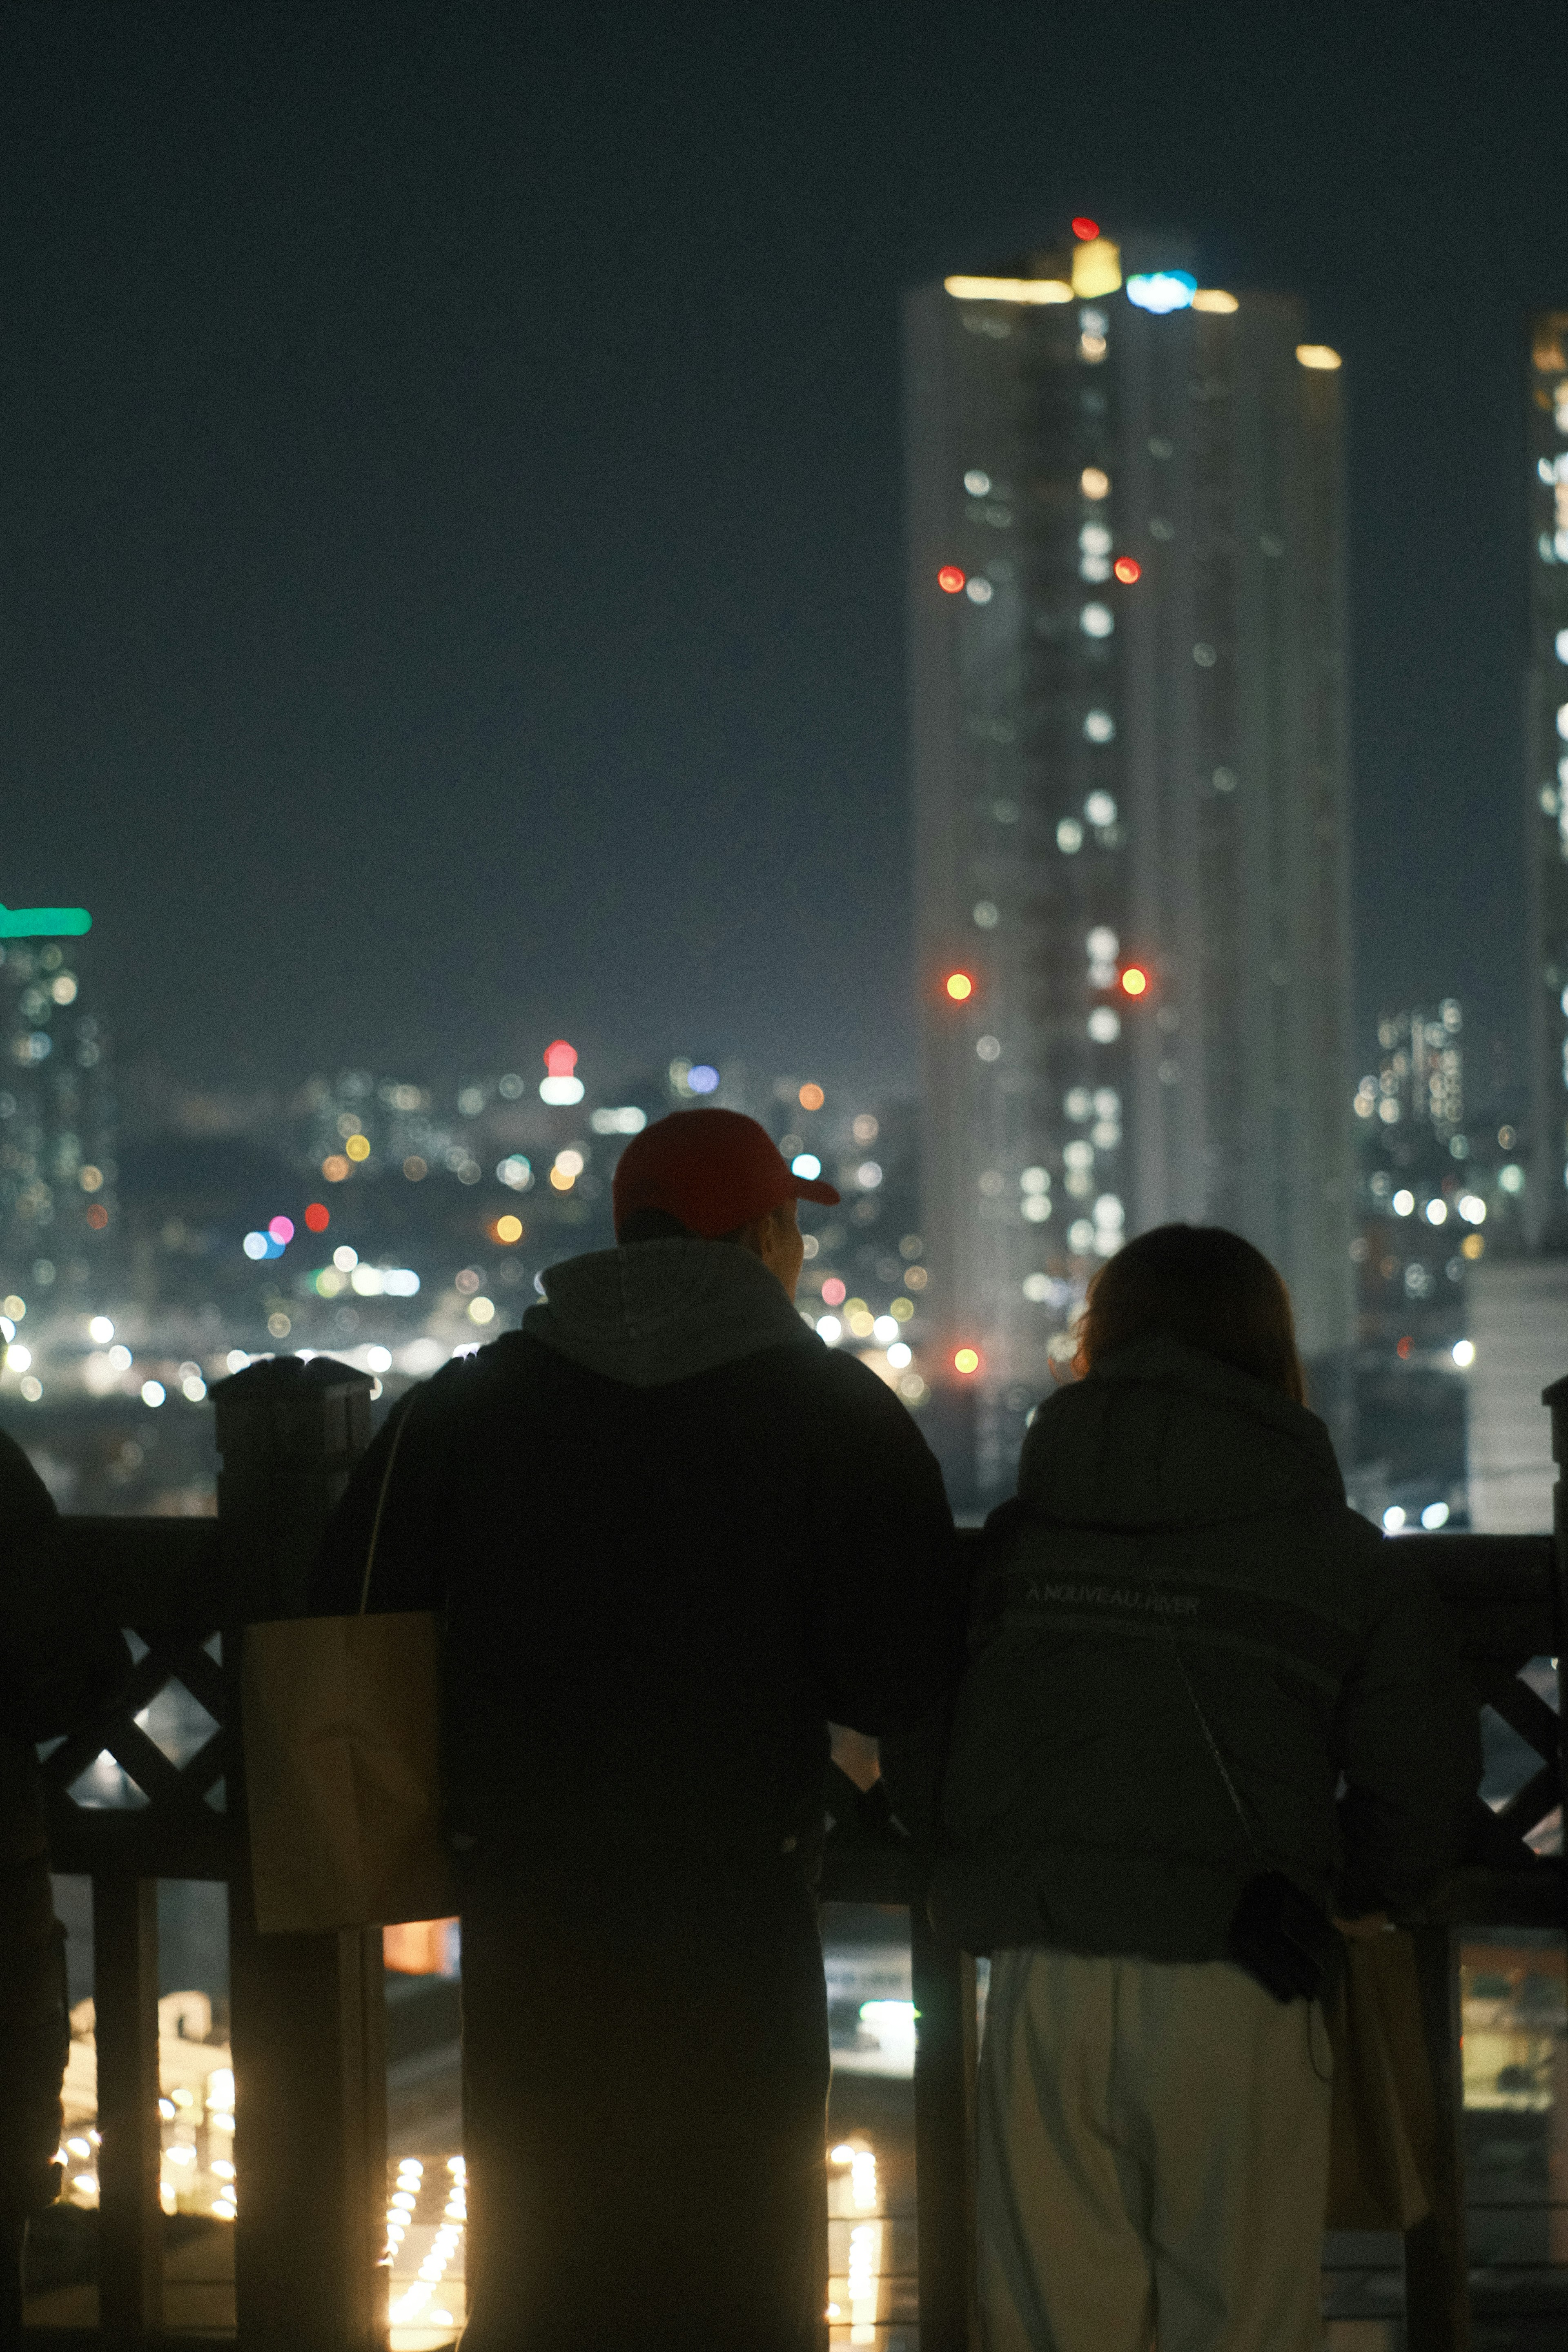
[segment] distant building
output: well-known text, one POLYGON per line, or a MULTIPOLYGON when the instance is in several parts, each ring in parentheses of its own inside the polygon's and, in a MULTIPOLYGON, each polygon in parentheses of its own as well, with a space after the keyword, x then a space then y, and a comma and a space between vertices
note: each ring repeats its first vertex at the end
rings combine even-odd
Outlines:
POLYGON ((1550 1419, 1541 1402, 1542 1390, 1568 1372, 1568 1257, 1504 1260, 1484 1266, 1471 1286, 1470 1328, 1475 1359, 1468 1371, 1468 1480, 1471 1523, 1488 1533, 1548 1533, 1552 1528, 1552 1490, 1556 1471, 1552 1459, 1550 1419))
POLYGON ((92 1303, 108 1276, 116 1238, 115 1107, 103 1029, 87 985, 80 940, 8 940, 0 944, 0 1296, 19 1297, 31 1308, 92 1303))
POLYGON ((1307 342, 1303 306, 1290 297, 1200 289, 1181 239, 1093 236, 1005 276, 952 278, 909 299, 906 340, 910 655, 922 1067, 923 1222, 937 1374, 973 1396, 978 1500, 1005 1488, 1026 1409, 1043 1391, 1089 1275, 1130 1234, 1173 1218, 1226 1223, 1250 1236, 1286 1273, 1307 1354, 1327 1359, 1347 1344, 1352 1317, 1342 419, 1338 355, 1307 342))
POLYGON ((1526 1208, 1531 1238, 1536 1246, 1568 1247, 1568 310, 1539 314, 1532 322, 1526 417, 1531 470, 1530 657, 1528 697, 1528 820, 1531 831, 1531 1179, 1526 1208))

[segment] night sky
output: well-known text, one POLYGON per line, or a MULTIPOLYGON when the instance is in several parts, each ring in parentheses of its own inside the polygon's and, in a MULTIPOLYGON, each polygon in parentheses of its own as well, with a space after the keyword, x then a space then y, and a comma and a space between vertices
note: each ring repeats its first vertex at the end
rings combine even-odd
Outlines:
POLYGON ((1209 283, 1300 289, 1316 335, 1342 349, 1350 415, 1360 1011, 1455 991, 1520 1067, 1523 607, 1522 313, 1568 298, 1568 9, 1551 5, 16 5, 0 16, 0 900, 89 905, 94 987, 126 1054, 217 1080, 360 1064, 416 1076, 537 1064, 558 1033, 580 1045, 590 1081, 678 1053, 905 1084, 913 1066, 902 663, 897 297, 905 286, 1058 237, 1069 213, 1193 231, 1209 283))

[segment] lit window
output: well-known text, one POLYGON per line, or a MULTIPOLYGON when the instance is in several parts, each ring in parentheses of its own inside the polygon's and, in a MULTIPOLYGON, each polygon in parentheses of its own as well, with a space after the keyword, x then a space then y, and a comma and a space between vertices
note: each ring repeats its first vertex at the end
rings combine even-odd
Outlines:
POLYGON ((994 929, 999 924, 999 910, 993 901, 983 899, 975 904, 973 910, 973 919, 977 927, 984 929, 994 929))
POLYGON ((1085 814, 1091 824, 1102 828, 1114 824, 1118 814, 1116 801, 1110 793, 1096 790, 1088 796, 1085 803, 1085 814))
POLYGON ((1081 609, 1079 618, 1080 631, 1092 639, 1100 640, 1109 636, 1114 629, 1114 619, 1109 608, 1100 603, 1090 603, 1081 609))
POLYGON ((1084 362, 1089 364, 1097 364, 1104 362, 1108 352, 1107 338, 1103 334, 1091 332, 1080 333, 1079 349, 1080 356, 1084 362))
POLYGON ((1217 656, 1215 647, 1209 644, 1201 642, 1194 646, 1193 657, 1194 664, 1203 668, 1211 668, 1215 666, 1217 656))
POLYGON ((1199 311, 1219 314, 1233 314, 1239 307, 1237 299, 1233 294, 1219 289, 1198 289, 1194 292, 1191 307, 1199 311))
POLYGON ((992 1063, 1000 1058, 1003 1050, 1000 1041, 993 1035, 983 1035, 976 1043, 975 1050, 978 1057, 987 1064, 992 1063))
POLYGON ((1451 1352, 1454 1362, 1461 1369, 1468 1369, 1474 1363, 1476 1351, 1473 1342, 1467 1339, 1462 1339, 1454 1344, 1451 1352))
POLYGON ((1030 305, 1051 305, 1072 301, 1075 289, 1065 280, 1052 278, 1026 279, 954 275, 944 278, 944 290, 955 299, 996 301, 1030 305))
POLYGON ((1113 740, 1116 732, 1115 724, 1110 714, 1101 709, 1093 709, 1087 714, 1083 725, 1083 732, 1086 739, 1093 743, 1104 743, 1113 740))
POLYGON ((1047 1303, 1051 1295, 1051 1286, 1050 1277, 1045 1274, 1037 1272, 1031 1274, 1025 1278, 1022 1287, 1024 1297, 1035 1304, 1047 1303))
POLYGON ((1555 647, 1556 656, 1560 663, 1568 665, 1568 628, 1564 628, 1557 632, 1555 639, 1555 647))
POLYGON ((973 497, 983 498, 988 494, 992 487, 992 478, 982 469, 971 469, 963 475, 963 487, 973 497))
POLYGON ((1058 824, 1056 836, 1058 848, 1066 855, 1076 855, 1081 848, 1083 841, 1083 826, 1071 817, 1061 820, 1058 824))
POLYGON ((1315 371, 1338 371, 1342 363, 1341 355, 1330 346, 1303 343, 1296 348, 1296 358, 1304 368, 1315 371))
POLYGON ((965 593, 970 600, 980 606, 991 602, 994 593, 992 583, 984 578, 977 576, 968 580, 965 586, 965 593))
POLYGON ((1120 1016, 1116 1011, 1109 1007, 1100 1006, 1094 1009, 1089 1016, 1087 1026, 1089 1037, 1097 1044, 1108 1044, 1115 1041, 1120 1034, 1121 1027, 1120 1016))
POLYGON ((808 1152, 801 1152, 791 1160, 791 1171, 798 1177, 810 1181, 821 1178, 821 1162, 817 1155, 808 1152))
POLYGON ((1076 1254, 1082 1255, 1094 1248, 1095 1230, 1090 1220, 1079 1218, 1069 1227, 1068 1234, 1068 1246, 1076 1254))
POLYGON ((1080 476, 1080 492, 1086 498, 1094 501, 1103 500, 1108 495, 1110 486, 1109 476, 1100 468, 1091 467, 1084 468, 1080 476))
POLYGON ((1100 963, 1113 961, 1118 952, 1120 941, 1116 931, 1105 926, 1099 926, 1089 933, 1086 943, 1087 952, 1091 961, 1100 963))
POLYGON ((1423 1528, 1434 1532, 1446 1526, 1450 1516, 1450 1509, 1447 1502, 1439 1500, 1426 1506, 1421 1512, 1420 1518, 1423 1528))
POLYGON ((1092 584, 1101 584, 1110 578, 1111 569, 1109 558, 1105 555, 1085 554, 1080 557, 1079 568, 1079 578, 1092 584))
POLYGON ((1120 249, 1115 242, 1100 236, 1077 243, 1072 257, 1071 290, 1079 299, 1094 300, 1114 292, 1122 285, 1120 249))
POLYGON ((1394 1193, 1390 1205, 1394 1214, 1402 1218, 1410 1216, 1415 1211, 1415 1204, 1414 1193, 1406 1188, 1402 1188, 1394 1193))

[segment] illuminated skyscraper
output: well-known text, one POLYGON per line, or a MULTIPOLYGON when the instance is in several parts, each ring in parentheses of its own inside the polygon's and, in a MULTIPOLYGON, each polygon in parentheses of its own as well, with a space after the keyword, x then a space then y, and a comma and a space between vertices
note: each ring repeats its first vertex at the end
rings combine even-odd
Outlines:
POLYGON ((1540 313, 1532 323, 1527 418, 1531 477, 1531 653, 1528 705, 1531 916, 1531 1169, 1526 1201, 1528 1232, 1536 1246, 1568 1246, 1568 312, 1540 313))
POLYGON ((1075 247, 1011 278, 953 278, 913 294, 907 313, 910 606, 924 1111, 923 1165, 934 1371, 953 1385, 958 1350, 978 1356, 978 1486, 984 1496, 1009 1477, 1022 1409, 1039 1396, 1089 1274, 1129 1234, 1172 1218, 1220 1223, 1246 1233, 1283 1268, 1305 1352, 1324 1359, 1348 1341, 1352 1309, 1345 710, 1340 359, 1307 341, 1303 306, 1289 297, 1201 289, 1179 238, 1130 240, 1125 253, 1080 221, 1075 247))
POLYGON ((96 1302, 114 1242, 114 1107, 101 1028, 82 986, 80 943, 70 940, 8 939, 0 945, 0 1291, 39 1305, 77 1297, 96 1302))

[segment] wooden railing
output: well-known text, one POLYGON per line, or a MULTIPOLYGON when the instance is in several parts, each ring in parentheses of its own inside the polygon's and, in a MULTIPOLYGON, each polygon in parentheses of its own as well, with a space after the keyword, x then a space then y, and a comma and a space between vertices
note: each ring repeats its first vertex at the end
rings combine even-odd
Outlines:
MULTIPOLYGON (((255 1365, 214 1391, 221 1466, 217 1520, 63 1519, 60 1553, 89 1575, 102 1607, 148 1645, 123 1705, 52 1752, 46 1764, 53 1867, 92 1878, 99 2095, 100 2328, 54 2339, 128 2351, 160 2344, 163 2328, 158 2099, 156 1880, 219 1880, 227 1887, 238 2208, 233 2229, 240 2352, 384 2352, 387 2331, 386 2271, 377 2265, 386 2186, 384 2016, 379 1935, 259 1936, 250 1905, 237 1696, 244 1624, 301 1613, 310 1563, 325 1521, 370 1435, 370 1380, 328 1359, 283 1359, 255 1365), (182 1683, 214 1718, 212 1735, 183 1766, 174 1766, 133 1719, 171 1679, 182 1683), (148 1800, 133 1809, 93 1810, 72 1800, 71 1783, 107 1749, 148 1800)), ((1459 1935, 1522 1926, 1568 1927, 1565 1864, 1527 1843, 1563 1798, 1567 1721, 1519 1677, 1527 1661, 1568 1651, 1568 1490, 1559 1476, 1554 1538, 1405 1538, 1399 1556, 1420 1560, 1456 1614, 1479 1706, 1490 1705, 1538 1754, 1541 1768, 1500 1813, 1478 1803, 1473 1856, 1415 1927, 1429 2046, 1445 2129, 1436 2210, 1405 2238, 1408 2352, 1464 2352, 1468 2341, 1457 1948, 1459 1935)), ((865 1794, 835 1773, 823 1891, 826 1899, 908 1905, 918 2030, 914 2083, 921 2352, 965 2352, 973 2341, 972 2142, 975 2038, 973 1962, 938 1939, 926 1921, 921 1860, 889 1820, 879 1787, 865 1794)), ((1568 1379, 1549 1391, 1555 1461, 1568 1466, 1568 1379)))

